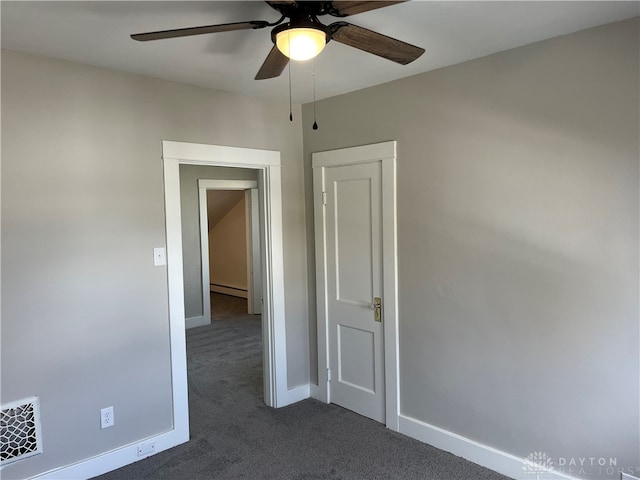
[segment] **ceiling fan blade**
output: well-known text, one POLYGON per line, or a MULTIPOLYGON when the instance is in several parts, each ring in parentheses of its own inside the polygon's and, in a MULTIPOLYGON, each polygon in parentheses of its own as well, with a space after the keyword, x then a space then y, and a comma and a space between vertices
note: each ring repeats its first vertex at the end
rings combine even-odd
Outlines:
POLYGON ((146 41, 189 36, 230 31, 250 29, 257 29, 266 27, 270 24, 265 21, 251 21, 247 22, 241 22, 195 27, 184 28, 144 33, 132 34, 131 38, 138 41, 146 41))
POLYGON ((408 0, 384 1, 359 1, 335 0, 332 2, 333 10, 330 15, 341 17, 352 15, 401 3, 403 3, 408 0))
POLYGON ((412 62, 422 55, 425 51, 424 49, 364 28, 344 22, 337 22, 330 25, 331 32, 331 39, 344 44, 382 57, 404 65, 412 62))
POLYGON ((275 0, 273 1, 267 1, 265 2, 274 8, 275 8, 280 5, 292 5, 298 3, 294 0, 275 0))
POLYGON ((289 58, 282 54, 275 45, 274 45, 255 77, 255 80, 260 80, 278 77, 283 71, 289 62, 289 58))

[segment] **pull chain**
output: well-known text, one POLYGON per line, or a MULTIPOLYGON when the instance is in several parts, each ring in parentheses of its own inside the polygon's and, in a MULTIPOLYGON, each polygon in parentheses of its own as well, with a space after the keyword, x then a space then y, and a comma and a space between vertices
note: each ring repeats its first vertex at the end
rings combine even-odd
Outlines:
POLYGON ((290 113, 289 117, 291 122, 293 122, 292 105, 292 98, 291 77, 291 61, 289 61, 288 66, 288 71, 289 91, 289 103, 290 113))
MULTIPOLYGON (((291 84, 291 60, 289 60, 288 65, 288 72, 289 94, 289 100, 290 114, 289 119, 290 117, 290 122, 293 122, 292 105, 292 89, 291 84)), ((287 36, 289 44, 289 51, 291 50, 290 43, 290 35, 291 34, 287 33, 287 36)))
POLYGON ((312 67, 313 75, 313 106, 314 122, 312 128, 314 130, 318 130, 318 126, 316 118, 316 92, 315 71, 315 58, 311 61, 313 61, 312 67))

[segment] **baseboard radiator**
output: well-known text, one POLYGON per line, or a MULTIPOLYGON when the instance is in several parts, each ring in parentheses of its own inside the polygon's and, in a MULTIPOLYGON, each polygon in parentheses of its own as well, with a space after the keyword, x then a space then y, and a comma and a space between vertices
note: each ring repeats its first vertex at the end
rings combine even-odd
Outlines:
POLYGON ((0 465, 4 465, 42 453, 42 442, 40 421, 39 398, 35 396, 8 404, 1 407, 0 431, 0 465))
POLYGON ((243 298, 248 298, 248 293, 246 289, 239 288, 227 285, 218 284, 210 283, 210 291, 243 298))

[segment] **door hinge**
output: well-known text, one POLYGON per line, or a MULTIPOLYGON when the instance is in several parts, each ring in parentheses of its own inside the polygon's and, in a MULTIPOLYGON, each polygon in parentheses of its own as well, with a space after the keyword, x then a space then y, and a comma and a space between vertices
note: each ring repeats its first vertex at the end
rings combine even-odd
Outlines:
POLYGON ((322 192, 322 205, 327 205, 327 196, 326 192, 322 192))
POLYGON ((327 375, 327 382, 331 382, 331 369, 329 368, 326 369, 327 375))

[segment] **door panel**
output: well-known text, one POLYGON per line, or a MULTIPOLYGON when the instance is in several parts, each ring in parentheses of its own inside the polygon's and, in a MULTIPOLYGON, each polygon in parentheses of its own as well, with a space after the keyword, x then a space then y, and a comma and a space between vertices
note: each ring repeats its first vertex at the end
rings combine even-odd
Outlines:
POLYGON ((368 303, 373 298, 372 283, 372 244, 371 240, 372 222, 370 205, 371 199, 371 182, 369 178, 348 180, 334 180, 333 184, 335 196, 334 206, 335 230, 335 248, 337 280, 337 289, 336 296, 339 301, 358 304, 363 302, 368 303))
POLYGON ((375 297, 383 297, 382 287, 381 228, 381 164, 376 163, 326 168, 325 183, 326 194, 327 298, 329 341, 329 360, 331 371, 335 373, 330 386, 332 402, 381 422, 385 420, 384 357, 384 336, 383 323, 376 320, 375 312, 371 308, 375 297))
POLYGON ((337 335, 338 347, 338 381, 367 392, 375 394, 375 340, 372 332, 362 330, 343 325, 338 325, 337 335))

